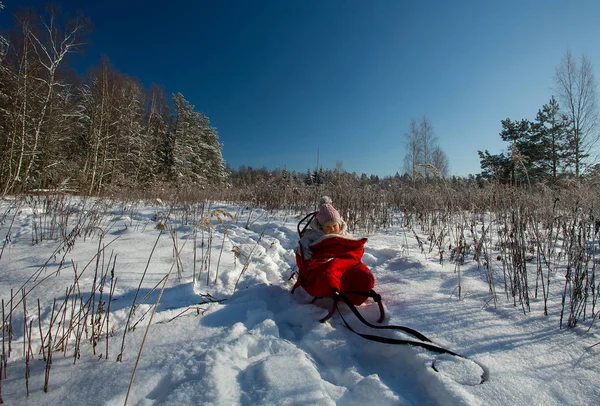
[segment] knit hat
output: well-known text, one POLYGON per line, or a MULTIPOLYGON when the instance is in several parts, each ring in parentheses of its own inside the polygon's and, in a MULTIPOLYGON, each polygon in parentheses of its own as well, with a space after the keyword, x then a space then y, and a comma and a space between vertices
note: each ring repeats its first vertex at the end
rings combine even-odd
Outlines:
POLYGON ((328 196, 323 196, 319 202, 319 210, 316 216, 319 223, 322 225, 332 220, 340 221, 341 217, 338 211, 331 205, 332 201, 328 196))

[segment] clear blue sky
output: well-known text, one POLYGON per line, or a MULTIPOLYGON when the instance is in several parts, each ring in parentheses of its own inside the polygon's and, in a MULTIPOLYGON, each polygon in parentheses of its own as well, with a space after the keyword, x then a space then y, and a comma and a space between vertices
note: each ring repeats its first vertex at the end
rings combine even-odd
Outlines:
MULTIPOLYGON (((403 172, 404 140, 411 118, 420 119, 424 114, 431 120, 439 144, 449 157, 451 174, 462 175, 480 173, 477 149, 498 153, 504 146, 499 137, 501 119, 534 119, 537 112, 551 97, 555 69, 568 48, 577 59, 585 52, 591 60, 600 81, 600 1, 509 0, 451 1, 277 0, 147 1, 107 0, 93 2, 57 0, 64 11, 82 10, 96 26, 84 57, 77 62, 80 67, 97 64, 104 53, 119 71, 140 79, 148 87, 153 83, 164 85, 168 94, 178 92, 209 117, 219 133, 226 162, 235 169, 241 165, 304 171, 315 166, 319 150, 320 166, 333 169, 340 160, 346 171, 384 176, 403 172)), ((0 14, 0 27, 4 27, 16 7, 32 6, 41 11, 45 1, 4 0, 5 8, 0 14)))

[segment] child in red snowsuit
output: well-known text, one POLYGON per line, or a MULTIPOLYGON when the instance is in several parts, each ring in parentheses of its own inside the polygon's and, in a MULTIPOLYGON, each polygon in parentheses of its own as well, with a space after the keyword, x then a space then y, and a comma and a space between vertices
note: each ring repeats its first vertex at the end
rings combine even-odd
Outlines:
MULTIPOLYGON (((356 239, 348 232, 346 223, 334 207, 330 198, 326 196, 319 201, 319 211, 311 221, 306 231, 300 240, 296 252, 296 260, 299 271, 298 280, 295 287, 301 286, 313 297, 332 297, 338 293, 370 291, 374 285, 374 278, 370 271, 361 261, 363 255, 366 238, 356 239)), ((348 296, 353 303, 357 305, 362 303, 366 300, 366 296, 349 293, 348 296)))

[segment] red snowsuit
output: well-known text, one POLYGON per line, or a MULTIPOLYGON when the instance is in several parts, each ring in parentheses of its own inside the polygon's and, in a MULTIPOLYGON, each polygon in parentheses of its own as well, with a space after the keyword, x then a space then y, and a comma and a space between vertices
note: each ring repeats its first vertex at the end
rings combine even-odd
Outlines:
POLYGON ((324 239, 311 245, 312 257, 308 259, 304 259, 301 252, 296 254, 296 260, 299 272, 298 279, 293 289, 300 286, 310 295, 316 297, 332 297, 335 290, 341 293, 347 293, 347 297, 351 300, 354 305, 360 305, 366 300, 368 296, 353 294, 348 292, 369 292, 374 287, 375 281, 371 272, 367 266, 361 262, 364 251, 364 244, 368 242, 366 238, 358 239, 350 239, 337 236, 324 239))

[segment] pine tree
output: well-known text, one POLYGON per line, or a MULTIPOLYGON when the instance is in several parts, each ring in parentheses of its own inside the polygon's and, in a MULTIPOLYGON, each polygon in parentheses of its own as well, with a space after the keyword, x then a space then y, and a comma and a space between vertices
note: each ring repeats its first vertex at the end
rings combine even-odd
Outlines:
POLYGON ((480 165, 482 169, 482 178, 489 180, 494 180, 503 183, 507 183, 511 182, 513 169, 513 164, 509 157, 508 157, 503 153, 496 155, 491 155, 486 149, 484 152, 478 151, 480 159, 480 165))
POLYGON ((543 155, 543 148, 539 142, 539 134, 532 130, 533 125, 530 121, 523 119, 519 121, 512 121, 509 119, 502 120, 502 128, 500 136, 503 140, 509 143, 508 156, 513 163, 511 175, 513 182, 530 182, 542 179, 544 171, 540 164, 540 160, 543 155))
POLYGON ((569 141, 571 138, 572 129, 568 118, 560 113, 560 109, 557 101, 552 97, 548 104, 546 104, 539 110, 532 128, 537 134, 536 140, 540 146, 540 155, 539 159, 540 165, 546 176, 551 182, 555 182, 561 172, 573 162, 569 158, 569 141))

